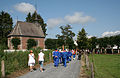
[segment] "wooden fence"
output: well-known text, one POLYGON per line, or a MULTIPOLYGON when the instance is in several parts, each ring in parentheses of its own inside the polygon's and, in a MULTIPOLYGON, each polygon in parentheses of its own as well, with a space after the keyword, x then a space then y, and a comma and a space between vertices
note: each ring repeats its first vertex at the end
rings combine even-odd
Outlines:
POLYGON ((1 63, 1 74, 2 72, 1 78, 4 78, 5 76, 5 67, 4 63, 5 65, 4 60, 2 60, 1 63))
POLYGON ((94 65, 93 60, 90 64, 89 59, 87 53, 84 53, 85 61, 85 63, 88 71, 89 69, 91 73, 91 78, 94 78, 95 77, 94 70, 94 65))

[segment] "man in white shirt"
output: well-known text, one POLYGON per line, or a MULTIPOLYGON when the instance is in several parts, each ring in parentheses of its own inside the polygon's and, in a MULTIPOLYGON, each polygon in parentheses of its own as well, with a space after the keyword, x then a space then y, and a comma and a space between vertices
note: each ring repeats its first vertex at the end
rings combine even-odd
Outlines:
POLYGON ((43 68, 44 56, 44 52, 43 54, 42 49, 38 55, 38 61, 40 65, 40 71, 43 72, 43 68))

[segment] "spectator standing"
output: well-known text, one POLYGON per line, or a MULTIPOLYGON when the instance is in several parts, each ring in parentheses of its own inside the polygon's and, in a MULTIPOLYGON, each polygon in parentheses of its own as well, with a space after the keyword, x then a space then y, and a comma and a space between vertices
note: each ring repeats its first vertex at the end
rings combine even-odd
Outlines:
POLYGON ((38 61, 40 65, 40 71, 43 72, 43 68, 44 58, 44 54, 41 49, 40 52, 38 55, 38 61))

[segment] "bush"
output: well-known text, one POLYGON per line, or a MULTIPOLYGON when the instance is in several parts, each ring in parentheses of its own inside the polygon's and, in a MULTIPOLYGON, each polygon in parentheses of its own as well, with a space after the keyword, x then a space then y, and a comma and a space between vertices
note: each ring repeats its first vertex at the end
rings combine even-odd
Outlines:
POLYGON ((18 38, 12 38, 12 40, 11 41, 14 47, 12 48, 17 49, 18 49, 18 45, 20 45, 20 39, 18 38))
MULTIPOLYGON (((6 75, 11 74, 9 73, 14 72, 18 70, 21 70, 28 67, 28 57, 29 51, 24 52, 21 51, 17 52, 9 52, 11 53, 6 52, 4 53, 3 51, 4 54, 5 55, 0 58, 0 63, 2 59, 5 61, 5 71, 6 75)), ((41 48, 39 48, 33 49, 35 48, 32 49, 34 54, 35 54, 36 64, 38 64, 38 61, 37 63, 38 59, 38 53, 39 53, 41 48)), ((48 50, 50 51, 44 51, 45 57, 45 62, 49 62, 49 53, 52 53, 52 50, 48 50)), ((0 69, 1 71, 1 63, 0 65, 0 69)), ((0 71, 0 76, 1 76, 1 72, 0 71)))
POLYGON ((6 45, 0 45, 0 57, 1 59, 4 55, 4 50, 8 48, 7 47, 6 45))
POLYGON ((27 48, 28 50, 32 48, 37 45, 37 42, 33 39, 28 39, 27 42, 27 48))

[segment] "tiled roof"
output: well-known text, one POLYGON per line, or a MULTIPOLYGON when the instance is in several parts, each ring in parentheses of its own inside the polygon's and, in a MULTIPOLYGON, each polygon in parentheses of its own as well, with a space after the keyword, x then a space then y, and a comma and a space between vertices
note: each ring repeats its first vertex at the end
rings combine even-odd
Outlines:
POLYGON ((17 35, 17 36, 21 35, 19 36, 28 36, 41 37, 45 37, 45 36, 40 25, 41 24, 30 23, 26 22, 18 21, 15 26, 13 30, 8 36, 8 37, 11 36, 17 35))

